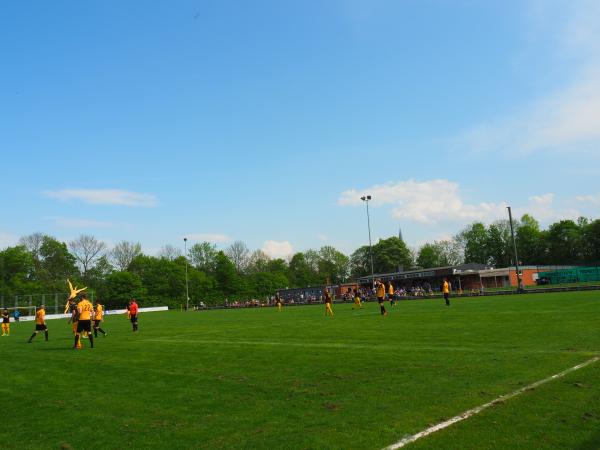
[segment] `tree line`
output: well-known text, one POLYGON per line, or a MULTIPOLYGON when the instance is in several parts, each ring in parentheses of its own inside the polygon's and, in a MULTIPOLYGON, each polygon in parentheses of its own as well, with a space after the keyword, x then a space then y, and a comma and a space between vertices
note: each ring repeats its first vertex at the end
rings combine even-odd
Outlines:
MULTIPOLYGON (((176 307, 186 302, 186 267, 191 305, 201 301, 210 304, 221 303, 225 300, 262 299, 285 287, 301 287, 343 283, 371 273, 371 255, 374 273, 386 273, 417 268, 429 268, 473 262, 503 268, 514 263, 509 221, 497 221, 489 225, 478 222, 471 224, 450 239, 425 244, 418 249, 411 249, 398 237, 383 238, 372 246, 362 246, 348 256, 331 246, 295 253, 289 259, 271 258, 260 250, 251 251, 242 241, 236 241, 222 251, 209 242, 195 243, 188 251, 187 259, 180 249, 167 245, 155 256, 145 255, 139 243, 123 241, 109 249, 105 243, 87 234, 67 243, 41 233, 35 233, 21 238, 18 244, 0 251, 0 295, 8 299, 16 295, 49 294, 65 291, 67 278, 87 287, 110 307, 123 306, 130 298, 138 298, 145 305, 165 305, 176 307)), ((533 217, 526 215, 514 224, 520 265, 597 264, 600 260, 600 219, 592 221, 584 218, 556 222, 544 230, 533 217)))

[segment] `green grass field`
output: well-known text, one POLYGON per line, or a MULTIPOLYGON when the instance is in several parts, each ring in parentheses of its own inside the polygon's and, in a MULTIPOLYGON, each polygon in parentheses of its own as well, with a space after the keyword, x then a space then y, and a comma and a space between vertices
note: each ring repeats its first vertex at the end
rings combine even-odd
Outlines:
MULTIPOLYGON (((73 350, 70 329, 64 320, 49 321, 50 342, 39 335, 32 344, 25 343, 33 328, 32 322, 12 324, 12 336, 0 338, 2 413, 0 417, 0 447, 9 449, 44 448, 102 449, 157 448, 380 449, 429 426, 580 363, 600 354, 600 292, 565 293, 456 299, 448 309, 441 300, 403 301, 382 318, 375 303, 367 304, 363 310, 353 311, 350 305, 334 305, 335 319, 325 319, 323 306, 287 307, 280 313, 271 308, 243 310, 149 313, 140 315, 140 333, 133 335, 125 316, 108 316, 104 325, 110 336, 98 339, 95 349, 73 350)), ((534 389, 414 443, 408 449, 600 449, 600 362, 534 389)))

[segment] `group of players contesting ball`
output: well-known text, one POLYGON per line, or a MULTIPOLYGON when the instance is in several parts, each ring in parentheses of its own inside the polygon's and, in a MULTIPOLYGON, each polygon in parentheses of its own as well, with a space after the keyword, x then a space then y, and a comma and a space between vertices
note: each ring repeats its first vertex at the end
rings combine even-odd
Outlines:
MULTIPOLYGON (((394 287, 390 280, 386 285, 378 278, 374 283, 374 287, 379 306, 380 306, 381 315, 387 316, 387 312, 385 308, 385 299, 389 300, 391 306, 395 308, 397 301, 394 297, 394 287)), ((327 286, 323 291, 323 300, 325 304, 325 317, 333 317, 334 315, 332 308, 333 298, 327 286)), ((446 277, 442 285, 442 291, 445 301, 446 306, 450 306, 449 293, 450 295, 450 283, 446 277)), ((356 287, 352 291, 354 299, 354 304, 352 309, 362 309, 361 295, 356 287)), ((283 306, 283 301, 278 292, 275 297, 275 304, 278 310, 281 311, 283 306)))
MULTIPOLYGON (((72 328, 74 336, 74 349, 78 349, 82 348, 81 338, 88 338, 90 343, 90 347, 94 348, 94 338, 98 338, 98 332, 102 333, 106 338, 107 332, 100 327, 104 317, 104 307, 98 300, 94 307, 88 298, 86 292, 81 292, 87 288, 77 289, 68 281, 71 292, 68 298, 65 307, 65 314, 70 312, 69 323, 72 323, 72 328)), ((45 316, 46 316, 45 306, 41 305, 36 311, 35 316, 35 330, 27 342, 30 344, 40 331, 44 331, 45 341, 48 341, 48 329, 45 316)), ((139 308, 135 299, 132 299, 127 306, 127 314, 132 326, 133 333, 138 331, 138 316, 139 308)), ((2 311, 2 336, 10 336, 10 316, 7 308, 2 311)))

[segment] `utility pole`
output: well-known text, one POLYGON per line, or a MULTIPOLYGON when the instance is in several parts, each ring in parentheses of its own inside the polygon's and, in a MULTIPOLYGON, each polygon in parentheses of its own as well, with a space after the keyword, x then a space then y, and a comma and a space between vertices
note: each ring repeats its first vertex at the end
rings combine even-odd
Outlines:
POLYGON ((519 292, 523 291, 523 285, 521 276, 519 270, 519 265, 517 251, 516 243, 513 224, 511 208, 509 205, 507 208, 508 209, 510 226, 514 255, 515 261, 515 265, 517 280, 517 289, 519 292))

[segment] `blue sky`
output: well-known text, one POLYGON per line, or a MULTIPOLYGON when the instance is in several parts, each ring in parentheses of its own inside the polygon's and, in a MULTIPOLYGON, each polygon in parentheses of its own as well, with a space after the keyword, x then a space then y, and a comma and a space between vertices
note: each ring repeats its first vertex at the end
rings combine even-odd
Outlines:
POLYGON ((371 215, 374 240, 396 234, 400 225, 410 247, 451 236, 476 219, 488 222, 505 217, 508 203, 518 215, 529 211, 545 225, 561 218, 600 217, 600 4, 594 1, 350 0, 301 0, 126 2, 104 0, 85 2, 64 1, 14 2, 5 4, 0 15, 0 150, 2 155, 0 247, 13 244, 23 235, 40 231, 68 241, 85 232, 112 244, 122 240, 139 241, 151 255, 166 243, 182 247, 184 235, 192 242, 207 239, 224 248, 237 238, 276 257, 329 243, 348 253, 367 241, 365 208, 359 198, 364 192, 373 195, 371 215))

